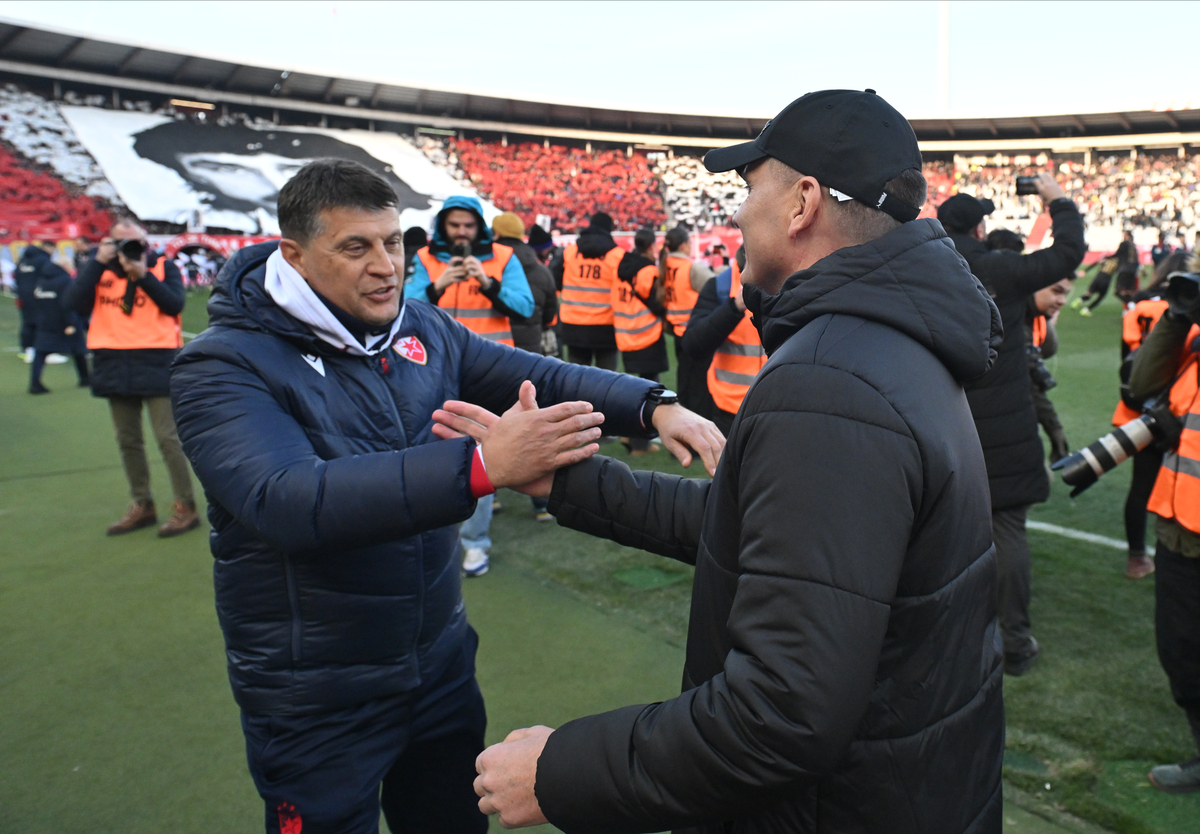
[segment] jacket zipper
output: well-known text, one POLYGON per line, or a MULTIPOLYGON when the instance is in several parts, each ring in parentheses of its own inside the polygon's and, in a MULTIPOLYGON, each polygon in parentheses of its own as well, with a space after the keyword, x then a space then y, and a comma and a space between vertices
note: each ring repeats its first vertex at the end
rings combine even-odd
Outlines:
POLYGON ((284 564, 291 619, 291 648, 293 671, 301 659, 301 641, 302 627, 299 606, 298 590, 295 575, 294 565, 290 556, 284 555, 284 564))

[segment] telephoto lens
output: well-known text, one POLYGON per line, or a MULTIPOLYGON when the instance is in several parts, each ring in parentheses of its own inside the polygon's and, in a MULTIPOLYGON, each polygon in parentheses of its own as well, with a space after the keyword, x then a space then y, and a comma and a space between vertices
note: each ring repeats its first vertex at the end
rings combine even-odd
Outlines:
POLYGON ((1194 323, 1200 323, 1200 273, 1175 272, 1168 276, 1168 285, 1164 295, 1173 314, 1187 318, 1194 323))
POLYGON ((1149 446, 1161 434, 1154 418, 1148 414, 1143 414, 1094 442, 1087 447, 1053 464, 1051 468, 1056 471, 1061 470, 1064 482, 1074 488, 1070 494, 1074 498, 1093 484, 1104 474, 1118 465, 1126 459, 1149 446))

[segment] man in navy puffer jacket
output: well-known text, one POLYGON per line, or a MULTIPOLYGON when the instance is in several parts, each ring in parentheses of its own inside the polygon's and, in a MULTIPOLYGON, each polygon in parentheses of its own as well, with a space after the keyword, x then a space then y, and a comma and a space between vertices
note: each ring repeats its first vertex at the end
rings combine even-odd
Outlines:
POLYGON ((375 832, 381 805, 393 831, 486 831, 472 788, 475 758, 483 748, 485 713, 474 675, 475 636, 467 622, 460 592, 456 526, 496 487, 525 484, 595 452, 601 419, 609 433, 644 435, 643 416, 671 443, 687 442, 712 470, 722 442, 712 425, 674 405, 643 409, 654 384, 537 356, 480 339, 428 303, 401 300, 403 250, 395 196, 386 182, 356 163, 321 159, 303 168, 279 193, 279 217, 284 240, 241 249, 223 269, 209 306, 211 327, 182 350, 172 370, 173 405, 183 446, 208 496, 217 608, 226 643, 230 681, 242 713, 251 773, 265 802, 268 832, 375 832), (504 415, 482 446, 433 427, 432 414, 447 401, 462 398, 504 415))

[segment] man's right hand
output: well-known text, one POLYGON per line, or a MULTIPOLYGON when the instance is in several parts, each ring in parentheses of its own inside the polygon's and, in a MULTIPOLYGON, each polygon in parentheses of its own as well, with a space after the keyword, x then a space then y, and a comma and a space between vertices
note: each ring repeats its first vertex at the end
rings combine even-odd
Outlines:
POLYGON ((1037 181, 1036 186, 1039 194, 1046 205, 1057 199, 1063 198, 1067 196, 1065 192, 1050 173, 1046 171, 1041 171, 1037 176, 1037 181))
POLYGON ((449 262, 449 267, 437 280, 434 284, 435 289, 439 291, 443 291, 452 284, 466 280, 468 276, 468 271, 461 257, 454 257, 449 262))
POLYGON ((105 237, 100 243, 97 249, 95 260, 100 263, 111 264, 115 262, 117 254, 115 241, 110 237, 105 237))
POLYGON ((481 443, 488 477, 494 487, 524 487, 527 494, 548 494, 553 474, 557 469, 582 461, 600 451, 597 442, 602 433, 598 426, 604 422, 604 414, 594 411, 590 403, 580 401, 563 403, 543 409, 537 406, 535 386, 527 379, 521 386, 517 403, 500 417, 481 407, 460 401, 449 401, 433 413, 433 433, 444 440, 468 434, 481 443))

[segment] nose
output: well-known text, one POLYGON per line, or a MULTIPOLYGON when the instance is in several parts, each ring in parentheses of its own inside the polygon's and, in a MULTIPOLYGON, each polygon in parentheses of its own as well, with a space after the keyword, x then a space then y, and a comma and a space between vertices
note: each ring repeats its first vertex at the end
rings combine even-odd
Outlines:
POLYGON ((382 241, 377 241, 373 247, 367 266, 368 272, 374 276, 382 278, 388 278, 396 274, 396 266, 382 241))

